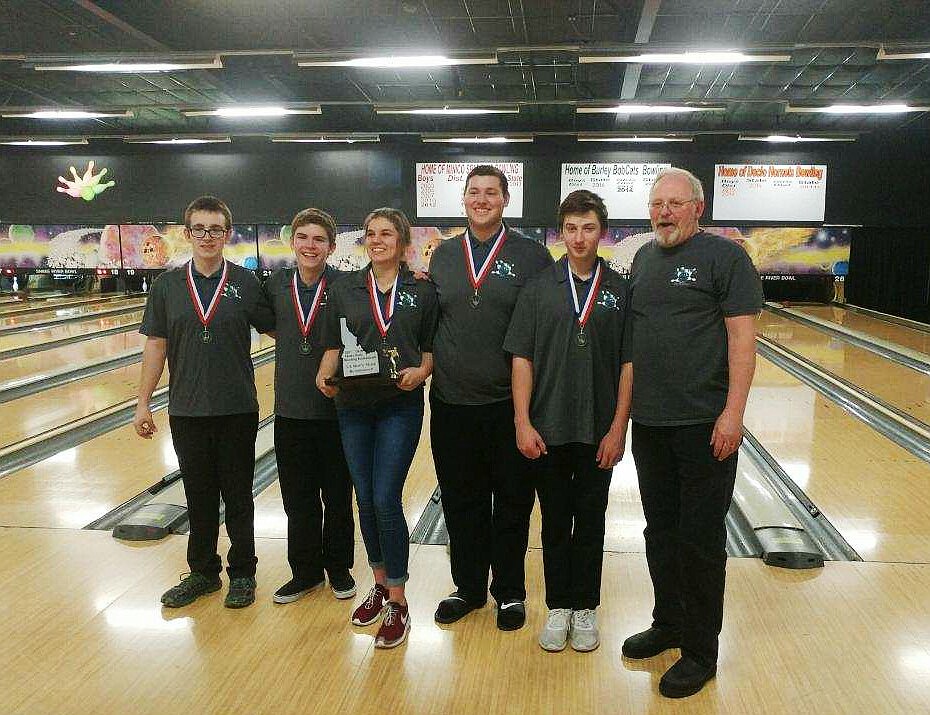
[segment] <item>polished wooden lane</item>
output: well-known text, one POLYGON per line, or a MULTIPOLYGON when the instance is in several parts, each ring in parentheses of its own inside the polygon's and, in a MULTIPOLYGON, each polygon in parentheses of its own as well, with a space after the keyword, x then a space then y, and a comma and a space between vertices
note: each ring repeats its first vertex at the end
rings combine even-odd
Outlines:
POLYGON ((930 466, 870 428, 837 405, 764 359, 759 359, 744 423, 865 560, 912 562, 926 560, 930 550, 930 466))
MULTIPOLYGON (((171 440, 166 410, 154 412, 158 432, 152 440, 144 441, 136 436, 131 424, 118 428, 76 447, 61 452, 32 466, 20 470, 0 479, 0 526, 40 526, 62 528, 80 528, 103 515, 150 486, 178 467, 171 440)), ((273 408, 274 362, 256 368, 255 374, 260 406, 260 418, 269 415, 273 408)))
POLYGON ((76 336, 90 336, 98 331, 121 326, 126 326, 139 323, 142 319, 143 309, 115 316, 95 318, 44 328, 39 327, 25 332, 8 335, 0 335, 0 352, 17 348, 37 345, 76 336))
POLYGON ((0 360, 0 384, 27 379, 37 375, 54 373, 86 363, 99 362, 134 350, 141 351, 147 338, 136 330, 130 330, 125 332, 91 338, 74 343, 26 355, 0 360))
MULTIPOLYGON (((930 710, 930 566, 922 564, 829 563, 822 571, 790 572, 767 567, 755 559, 730 560, 726 611, 718 675, 701 693, 686 701, 665 700, 656 693, 659 676, 677 657, 676 650, 638 663, 620 658, 621 639, 648 622, 652 595, 642 554, 608 554, 605 558, 603 600, 599 613, 602 646, 594 653, 544 653, 535 642, 544 617, 540 551, 532 550, 527 558, 529 601, 528 626, 510 634, 496 630, 491 606, 448 628, 432 623, 434 604, 450 590, 443 547, 421 546, 413 550, 408 591, 413 626, 407 643, 390 652, 373 649, 374 628, 354 628, 348 621, 354 602, 339 602, 323 589, 291 605, 273 605, 270 594, 288 576, 283 539, 258 539, 258 601, 245 611, 224 610, 220 592, 178 611, 161 610, 157 596, 184 570, 184 537, 144 546, 118 543, 105 533, 39 529, 0 529, 0 624, 6 643, 0 654, 0 711, 11 715, 180 712, 217 713, 499 713, 535 715, 542 713, 719 713, 760 715, 790 713, 922 713, 930 710)), ((371 584, 363 569, 356 568, 362 592, 371 584)), ((364 563, 364 553, 358 544, 356 563, 364 563)))
MULTIPOLYGON (((138 391, 141 362, 140 362, 52 388, 3 404, 2 408, 7 415, 15 415, 15 419, 0 421, 0 448, 29 438, 134 398, 138 391)), ((252 352, 274 345, 273 338, 253 333, 252 352)), ((159 387, 168 383, 167 369, 160 380, 159 387)))
POLYGON ((813 317, 831 321, 851 329, 930 355, 930 333, 921 331, 848 310, 837 305, 821 306, 806 305, 791 307, 813 317))
POLYGON ((114 304, 109 304, 58 309, 44 312, 0 319, 0 331, 18 331, 28 328, 34 329, 45 326, 101 317, 118 314, 122 311, 135 307, 141 310, 145 308, 145 300, 140 300, 137 296, 114 304))
POLYGON ((893 362, 865 349, 851 345, 814 328, 806 326, 779 315, 763 311, 758 323, 758 333, 807 358, 822 368, 873 394, 888 403, 930 425, 930 376, 893 362))
POLYGON ((27 320, 52 318, 64 315, 74 315, 103 310, 121 305, 128 302, 144 300, 145 296, 141 294, 132 295, 113 295, 90 297, 83 297, 73 300, 22 306, 3 306, 0 310, 0 325, 7 325, 10 318, 16 317, 19 322, 27 320))

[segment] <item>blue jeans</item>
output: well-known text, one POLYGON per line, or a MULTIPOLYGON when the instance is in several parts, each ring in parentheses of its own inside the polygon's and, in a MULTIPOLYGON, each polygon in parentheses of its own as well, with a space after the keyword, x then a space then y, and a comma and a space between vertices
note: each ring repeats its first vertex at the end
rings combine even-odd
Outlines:
POLYGON ((386 569, 386 586, 400 586, 408 580, 409 534, 402 507, 402 488, 419 441, 423 417, 423 403, 398 404, 396 399, 368 407, 343 408, 337 411, 345 455, 355 488, 360 528, 371 567, 386 569))

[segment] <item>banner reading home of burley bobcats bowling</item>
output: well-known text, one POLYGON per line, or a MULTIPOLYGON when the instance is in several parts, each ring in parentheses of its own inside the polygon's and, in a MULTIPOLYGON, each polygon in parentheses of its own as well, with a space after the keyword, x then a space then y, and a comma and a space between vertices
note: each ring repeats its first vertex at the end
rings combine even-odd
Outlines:
POLYGON ((467 174, 476 166, 483 164, 489 164, 501 170, 508 179, 510 200, 503 214, 505 218, 520 218, 523 214, 524 167, 522 162, 438 162, 438 163, 416 163, 416 192, 418 217, 465 217, 465 212, 462 202, 467 174))
POLYGON ((656 176, 661 169, 671 165, 662 163, 568 163, 562 165, 560 201, 573 191, 583 189, 597 193, 605 202, 610 220, 628 219, 649 219, 648 205, 649 191, 656 176))
POLYGON ((827 171, 827 165, 806 165, 794 164, 780 165, 758 164, 716 164, 715 171, 713 205, 713 220, 781 221, 824 221, 827 171))

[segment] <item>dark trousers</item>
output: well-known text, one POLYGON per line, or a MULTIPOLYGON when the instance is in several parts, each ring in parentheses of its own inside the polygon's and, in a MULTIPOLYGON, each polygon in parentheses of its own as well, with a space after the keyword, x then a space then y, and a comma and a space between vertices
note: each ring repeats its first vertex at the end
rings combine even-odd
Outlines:
POLYGON ((254 505, 252 491, 254 475, 254 452, 258 420, 257 412, 211 417, 169 417, 173 445, 177 455, 188 505, 190 528, 187 557, 190 570, 212 578, 222 571, 222 563, 217 551, 220 496, 225 504, 225 522, 231 545, 227 556, 229 578, 254 577, 257 563, 254 538, 254 505))
POLYGON ((712 423, 673 427, 653 427, 633 423, 632 447, 646 521, 645 536, 647 559, 655 596, 653 623, 655 627, 681 633, 682 653, 708 665, 716 663, 723 612, 726 558, 725 543, 726 539, 725 518, 732 498, 737 464, 736 454, 721 462, 714 457, 710 440, 713 427, 712 423))
POLYGON ((487 596, 489 567, 492 573, 490 592, 498 603, 512 599, 525 600, 525 558, 528 542, 529 519, 535 499, 533 484, 526 459, 517 451, 511 401, 475 406, 450 405, 432 397, 431 402, 431 442, 446 524, 449 532, 452 578, 460 594, 468 601, 484 602, 487 596))
POLYGON ((605 528, 605 515, 612 472, 598 467, 595 457, 598 448, 594 445, 573 443, 552 447, 535 463, 536 485, 542 517, 542 538, 547 608, 552 609, 595 609, 599 605, 605 528))
POLYGON ((294 578, 307 583, 317 583, 323 579, 324 568, 329 574, 350 569, 354 561, 354 521, 351 504, 352 484, 342 446, 338 422, 334 420, 304 420, 276 416, 274 423, 274 441, 279 481, 288 524, 287 556, 294 578))

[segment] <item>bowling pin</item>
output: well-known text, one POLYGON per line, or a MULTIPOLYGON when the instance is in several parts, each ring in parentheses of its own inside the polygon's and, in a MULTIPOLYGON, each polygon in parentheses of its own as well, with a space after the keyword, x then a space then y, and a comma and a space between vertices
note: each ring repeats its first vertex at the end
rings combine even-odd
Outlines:
POLYGON ((147 292, 147 285, 145 277, 143 278, 142 287, 142 291, 143 293, 147 292))
POLYGON ((18 292, 19 290, 19 286, 17 277, 14 275, 13 279, 12 286, 14 292, 18 292))

